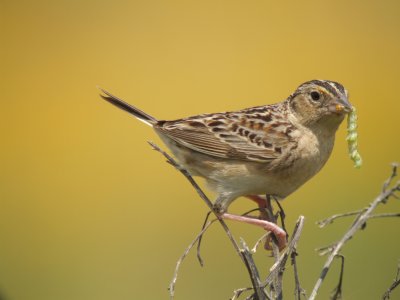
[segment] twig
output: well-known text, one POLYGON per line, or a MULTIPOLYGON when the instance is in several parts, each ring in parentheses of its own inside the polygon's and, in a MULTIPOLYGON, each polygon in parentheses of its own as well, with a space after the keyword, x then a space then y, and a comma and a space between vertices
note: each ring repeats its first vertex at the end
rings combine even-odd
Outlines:
POLYGON ((305 298, 305 290, 301 288, 299 277, 298 273, 297 264, 296 258, 298 254, 296 248, 297 247, 294 247, 294 251, 291 254, 291 263, 293 267, 294 271, 295 287, 294 295, 296 300, 301 300, 301 299, 302 294, 305 298))
MULTIPOLYGON (((271 287, 272 290, 274 295, 274 299, 281 300, 283 297, 283 289, 282 291, 283 278, 282 273, 283 275, 283 269, 279 269, 279 271, 274 274, 271 287)), ((266 195, 266 199, 267 203, 265 210, 270 221, 276 224, 277 216, 276 218, 273 212, 273 207, 271 203, 271 197, 268 195, 266 195)), ((280 253, 277 239, 275 235, 271 235, 272 241, 272 252, 276 263, 277 261, 278 263, 280 253)))
POLYGON ((273 197, 276 203, 279 208, 279 211, 278 211, 281 221, 282 228, 285 232, 287 234, 287 238, 289 237, 286 229, 285 223, 285 219, 286 215, 284 210, 282 206, 276 197, 273 197))
POLYGON ((328 272, 333 260, 339 253, 339 252, 346 242, 353 237, 356 232, 363 227, 373 211, 381 203, 385 203, 389 197, 394 195, 396 191, 400 191, 400 182, 397 182, 393 187, 389 188, 393 178, 395 177, 397 169, 397 165, 393 164, 392 168, 392 172, 388 180, 385 181, 384 186, 384 191, 377 197, 375 199, 356 219, 349 229, 344 235, 334 246, 324 265, 320 275, 313 289, 309 300, 314 300, 316 297, 320 287, 328 272))
POLYGON ((251 251, 252 253, 256 253, 257 250, 262 241, 269 237, 272 233, 271 232, 267 232, 261 236, 256 242, 254 246, 251 251))
MULTIPOLYGON (((331 224, 336 219, 349 216, 357 215, 363 212, 365 210, 359 210, 357 211, 340 214, 337 214, 333 215, 330 217, 316 222, 317 225, 321 228, 325 227, 327 225, 331 224)), ((400 217, 400 213, 383 213, 381 214, 377 214, 371 215, 367 218, 370 219, 376 218, 395 217, 400 217)))
POLYGON ((369 219, 378 218, 395 217, 400 217, 400 213, 381 213, 383 214, 379 214, 371 215, 369 218, 369 219))
POLYGON ((337 244, 332 244, 330 245, 314 249, 316 250, 314 251, 317 251, 320 256, 323 256, 327 254, 332 252, 334 249, 336 245, 337 244))
POLYGON ((341 259, 341 268, 340 272, 338 285, 336 287, 333 291, 333 293, 331 297, 332 300, 337 300, 342 298, 342 287, 344 271, 344 263, 345 259, 344 256, 339 254, 336 257, 341 259))
MULTIPOLYGON (((274 294, 274 299, 281 300, 283 299, 283 291, 282 287, 283 281, 283 274, 284 268, 279 268, 277 272, 276 271, 272 281, 271 289, 273 290, 274 294)), ((279 261, 279 250, 277 244, 277 243, 273 237, 272 248, 273 256, 275 260, 275 262, 279 261)))
POLYGON ((175 291, 175 287, 180 267, 182 263, 190 251, 196 243, 208 228, 210 225, 216 221, 216 219, 210 221, 206 224, 205 225, 202 230, 190 244, 178 260, 175 269, 173 277, 169 286, 169 288, 170 298, 173 299, 175 291))
POLYGON ((238 255, 243 259, 240 253, 240 248, 231 233, 228 227, 224 221, 220 218, 218 214, 214 211, 212 202, 208 198, 202 190, 194 180, 188 171, 180 166, 171 156, 161 149, 155 144, 152 142, 148 142, 153 149, 159 152, 166 158, 168 163, 169 163, 182 173, 191 184, 198 194, 203 200, 209 208, 215 215, 223 228, 225 230, 226 234, 230 240, 238 255))
POLYGON ((397 169, 399 165, 398 163, 392 163, 392 171, 391 175, 384 183, 382 188, 382 192, 385 192, 390 185, 392 181, 397 175, 397 169))
POLYGON ((252 287, 248 287, 246 288, 241 288, 234 291, 234 295, 229 299, 232 300, 237 300, 241 295, 243 293, 247 291, 253 290, 253 288, 252 287))
POLYGON ((256 211, 260 211, 262 209, 258 208, 254 208, 254 209, 249 210, 241 214, 241 216, 249 216, 249 214, 256 211))
MULTIPOLYGON (((252 255, 248 247, 243 239, 241 239, 242 247, 241 253, 250 277, 254 291, 255 297, 256 300, 265 300, 267 299, 267 295, 265 294, 264 290, 261 286, 261 281, 260 279, 258 270, 256 266, 252 257, 252 255)), ((270 299, 269 296, 268 299, 270 299)))
POLYGON ((281 255, 278 260, 270 269, 270 272, 265 280, 262 285, 265 287, 269 285, 272 281, 277 272, 282 272, 284 269, 287 261, 293 251, 295 251, 296 246, 301 234, 303 228, 304 222, 304 216, 300 216, 297 221, 292 235, 292 239, 290 241, 287 247, 281 255))
MULTIPOLYGON (((201 235, 198 240, 197 247, 197 257, 199 262, 202 267, 204 266, 204 261, 201 256, 200 250, 201 248, 201 244, 203 236, 204 235, 201 235)), ((207 211, 206 217, 202 226, 202 231, 206 225, 210 215, 212 212, 213 211, 209 211, 208 213, 207 211)))
POLYGON ((388 289, 384 294, 382 297, 382 300, 385 300, 390 299, 390 295, 393 290, 400 285, 400 263, 399 263, 397 268, 397 272, 396 277, 394 281, 388 289))
MULTIPOLYGON (((182 173, 185 177, 191 184, 198 194, 217 218, 223 228, 225 232, 232 244, 236 252, 246 265, 247 262, 239 246, 234 238, 225 222, 221 218, 215 211, 212 203, 205 194, 195 181, 188 171, 179 165, 171 156, 161 149, 155 144, 149 141, 150 146, 155 150, 162 154, 166 158, 168 163, 169 163, 182 173)), ((177 271, 178 271, 181 260, 178 260, 178 262, 175 274, 170 286, 170 294, 172 299, 174 292, 174 288, 177 276, 177 271)), ((208 226, 204 228, 195 240, 184 253, 183 258, 184 258, 193 246, 202 236, 204 232, 208 226)), ((259 275, 253 274, 254 268, 248 268, 251 278, 255 278, 259 275)), ((262 300, 267 298, 261 298, 262 300)))
POLYGON ((357 211, 349 212, 345 213, 332 215, 331 217, 318 221, 315 223, 321 228, 322 228, 329 224, 333 223, 333 221, 339 218, 350 216, 357 215, 363 212, 363 210, 359 210, 357 211))
MULTIPOLYGON (((288 244, 287 248, 284 251, 279 258, 270 269, 267 277, 261 285, 264 289, 268 286, 270 286, 275 277, 278 272, 283 272, 287 261, 296 247, 302 231, 304 223, 304 216, 300 216, 296 222, 295 227, 293 231, 292 238, 288 244)), ((252 288, 243 288, 235 291, 232 300, 240 296, 242 292, 247 291, 252 288)), ((254 299, 254 294, 245 299, 254 299)), ((273 300, 277 298, 272 297, 273 300)), ((269 297, 268 293, 266 297, 269 297)))

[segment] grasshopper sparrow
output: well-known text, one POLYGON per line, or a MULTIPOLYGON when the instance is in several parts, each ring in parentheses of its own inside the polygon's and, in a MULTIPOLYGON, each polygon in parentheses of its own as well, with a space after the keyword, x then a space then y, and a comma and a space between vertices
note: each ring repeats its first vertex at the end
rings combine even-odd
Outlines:
POLYGON ((227 210, 232 201, 241 196, 246 196, 258 202, 260 207, 265 207, 264 199, 256 195, 267 195, 282 199, 291 194, 319 171, 329 158, 334 144, 335 133, 352 106, 349 102, 347 92, 342 85, 336 82, 324 80, 313 80, 301 84, 285 101, 275 104, 253 107, 237 111, 207 114, 203 114, 171 121, 159 120, 103 90, 103 98, 112 104, 126 111, 153 128, 180 163, 192 175, 205 178, 209 188, 219 194, 213 206, 221 218, 229 219, 257 225, 273 232, 278 240, 281 249, 286 245, 286 234, 282 229, 268 221, 228 214, 227 210))

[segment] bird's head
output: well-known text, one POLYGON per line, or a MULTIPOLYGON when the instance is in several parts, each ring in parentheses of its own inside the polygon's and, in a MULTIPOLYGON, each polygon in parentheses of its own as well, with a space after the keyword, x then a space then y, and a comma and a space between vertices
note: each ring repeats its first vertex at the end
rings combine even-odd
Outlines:
POLYGON ((303 83, 299 86, 294 93, 290 96, 288 100, 290 108, 302 125, 313 126, 320 123, 318 126, 324 126, 331 127, 336 129, 344 119, 345 115, 352 110, 352 106, 348 100, 348 94, 342 85, 334 81, 322 80, 314 80, 303 83))

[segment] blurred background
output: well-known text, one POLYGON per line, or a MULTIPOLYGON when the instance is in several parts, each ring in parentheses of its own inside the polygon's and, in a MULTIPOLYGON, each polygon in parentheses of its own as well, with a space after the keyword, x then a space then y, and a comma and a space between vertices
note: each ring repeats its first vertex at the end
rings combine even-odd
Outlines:
MULTIPOLYGON (((325 260, 313 250, 338 240, 351 223, 351 219, 341 220, 324 229, 319 229, 314 222, 336 213, 355 210, 366 206, 380 192, 382 183, 390 173, 390 163, 400 159, 399 123, 400 49, 400 1, 394 1, 224 1, 20 1, 0 0, 1 59, 0 164, 0 300, 86 299, 168 299, 168 287, 177 259, 199 231, 207 209, 188 182, 157 153, 151 150, 146 140, 162 143, 150 128, 100 99, 97 84, 160 119, 172 119, 207 112, 218 112, 283 101, 302 82, 316 78, 339 81, 349 90, 351 102, 357 107, 359 116, 359 142, 364 164, 360 170, 354 169, 347 152, 345 123, 338 132, 336 145, 330 160, 319 174, 282 203, 287 215, 287 225, 290 233, 299 214, 307 218, 298 249, 301 284, 309 295, 325 260)), ((346 257, 344 293, 346 299, 379 299, 394 279, 400 251, 398 219, 374 219, 345 246, 343 253, 346 257)), ((201 268, 192 252, 183 264, 177 283, 176 299, 229 299, 234 289, 251 285, 245 269, 219 225, 215 224, 204 237, 202 249, 205 267, 201 268)), ((233 233, 252 245, 263 232, 250 226, 230 223, 233 233)), ((326 299, 337 283, 339 267, 338 262, 330 271, 319 298, 326 299)), ((267 252, 260 250, 255 257, 263 277, 274 262, 267 252)), ((292 267, 288 266, 284 284, 286 299, 293 299, 292 267)), ((240 199, 231 206, 231 212, 241 213, 254 206, 248 200, 240 199)), ((392 200, 378 212, 399 212, 399 201, 392 200)))

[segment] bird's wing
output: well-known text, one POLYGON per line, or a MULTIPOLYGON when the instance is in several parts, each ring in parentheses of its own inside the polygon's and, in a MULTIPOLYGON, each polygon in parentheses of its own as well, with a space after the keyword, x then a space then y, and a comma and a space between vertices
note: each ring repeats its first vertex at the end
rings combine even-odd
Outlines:
POLYGON ((291 138, 291 134, 295 129, 292 124, 281 119, 277 119, 271 114, 267 116, 244 114, 240 113, 225 113, 209 115, 205 115, 173 121, 163 121, 154 127, 162 134, 167 136, 179 144, 198 152, 212 156, 221 158, 262 162, 265 163, 273 161, 291 149, 295 148, 295 141, 291 138))

